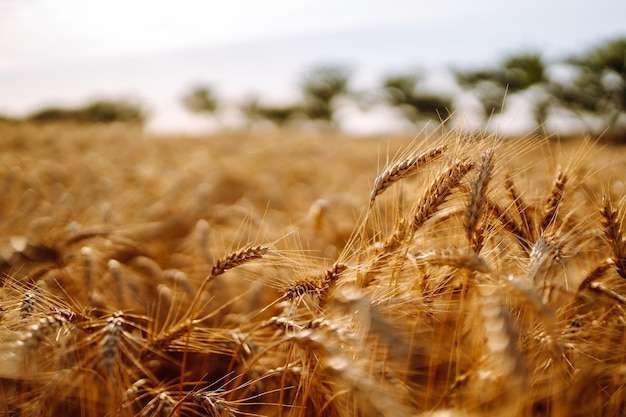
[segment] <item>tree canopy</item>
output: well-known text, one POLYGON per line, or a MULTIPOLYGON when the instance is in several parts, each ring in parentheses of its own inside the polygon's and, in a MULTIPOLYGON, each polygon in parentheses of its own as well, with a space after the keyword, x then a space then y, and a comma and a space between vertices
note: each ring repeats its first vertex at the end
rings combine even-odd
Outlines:
POLYGON ((184 107, 191 112, 201 114, 214 115, 218 108, 218 100, 216 95, 211 87, 206 85, 200 85, 192 88, 183 96, 181 100, 184 107))
POLYGON ((398 108, 406 119, 414 123, 422 121, 426 119, 432 119, 444 121, 448 119, 452 109, 452 99, 446 96, 425 92, 420 89, 420 83, 421 79, 420 75, 412 73, 402 74, 389 76, 384 79, 382 85, 385 99, 388 104, 394 108, 398 108))
POLYGON ((590 115, 602 121, 602 129, 609 129, 614 127, 619 123, 619 119, 626 111, 626 38, 612 40, 597 46, 579 56, 571 57, 564 62, 575 69, 576 73, 574 79, 567 82, 554 83, 551 87, 551 95, 559 105, 579 115, 590 115))
POLYGON ((349 92, 350 71, 345 67, 336 65, 334 66, 323 66, 314 68, 305 75, 300 85, 301 92, 303 97, 302 111, 307 118, 314 121, 321 121, 331 124, 335 124, 335 108, 336 98, 349 92))
POLYGON ((74 108, 54 107, 47 107, 39 110, 27 116, 28 120, 41 123, 46 122, 70 122, 90 124, 91 123, 109 123, 118 122, 132 124, 143 125, 147 119, 148 115, 144 107, 139 103, 127 100, 116 100, 100 99, 87 103, 86 105, 74 108))
POLYGON ((548 82, 546 72, 547 66, 540 54, 523 52, 506 57, 498 66, 466 71, 455 71, 456 80, 461 87, 473 93, 482 105, 485 117, 489 117, 493 114, 500 113, 504 108, 506 94, 513 94, 521 92, 535 86, 544 84, 548 82))

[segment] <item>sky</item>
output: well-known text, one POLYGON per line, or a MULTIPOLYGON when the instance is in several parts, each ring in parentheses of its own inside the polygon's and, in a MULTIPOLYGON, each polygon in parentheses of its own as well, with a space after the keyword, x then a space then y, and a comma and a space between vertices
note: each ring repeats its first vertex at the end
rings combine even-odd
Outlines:
MULTIPOLYGON (((78 105, 99 97, 131 97, 147 104, 152 115, 148 128, 157 131, 193 131, 211 127, 211 122, 185 112, 180 105, 180 96, 194 84, 210 84, 224 101, 234 103, 252 93, 277 102, 295 99, 302 74, 315 65, 337 63, 351 67, 356 88, 374 87, 383 75, 419 69, 427 73, 430 88, 455 88, 450 81, 450 68, 490 65, 507 54, 523 51, 538 51, 550 61, 581 52, 605 40, 626 35, 626 2, 622 0, 537 0, 515 1, 487 0, 388 0, 384 1, 356 0, 232 0, 228 1, 188 0, 167 1, 161 0, 0 0, 0 113, 22 115, 46 105, 78 105)), ((399 119, 392 111, 381 109, 367 114, 353 108, 342 111, 342 124, 347 130, 369 132, 400 124, 399 119)), ((523 125, 526 117, 522 109, 516 109, 510 125, 523 125)))

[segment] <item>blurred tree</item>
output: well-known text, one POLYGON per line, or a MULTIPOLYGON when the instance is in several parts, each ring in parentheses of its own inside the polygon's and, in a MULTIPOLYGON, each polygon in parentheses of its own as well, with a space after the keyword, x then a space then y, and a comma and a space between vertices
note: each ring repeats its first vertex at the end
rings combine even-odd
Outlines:
POLYGON ((27 119, 36 122, 63 122, 90 123, 110 123, 117 122, 131 124, 143 125, 148 117, 146 112, 142 105, 136 102, 128 100, 108 100, 100 99, 89 103, 83 107, 73 108, 48 107, 39 110, 27 116, 27 119))
POLYGON ((18 117, 13 116, 4 114, 0 114, 0 123, 17 123, 23 120, 18 117))
MULTIPOLYGON (((482 105, 485 119, 504 110, 504 100, 507 94, 515 94, 529 89, 536 86, 545 86, 548 81, 546 73, 546 65, 539 53, 522 53, 505 58, 498 67, 481 69, 472 71, 455 71, 456 80, 461 87, 472 92, 482 105)), ((535 117, 538 125, 542 124, 547 116, 548 106, 544 99, 545 95, 540 95, 540 99, 533 103, 535 117)))
POLYGON ((77 111, 73 110, 55 107, 47 107, 36 111, 27 116, 28 120, 40 123, 53 122, 62 122, 77 121, 76 112, 77 111))
POLYGON ((140 104, 134 102, 122 100, 96 100, 75 111, 78 121, 89 123, 106 123, 119 122, 143 125, 147 118, 147 114, 140 104))
POLYGON ((441 121, 447 121, 451 112, 452 102, 451 98, 419 91, 419 86, 421 79, 420 74, 400 74, 386 77, 383 81, 383 88, 385 100, 392 107, 398 108, 406 119, 414 123, 417 123, 426 119, 433 119, 441 121))
POLYGON ((262 120, 266 120, 273 123, 278 127, 283 127, 298 118, 302 111, 300 106, 296 105, 290 105, 276 106, 264 105, 259 102, 258 98, 252 97, 241 103, 239 107, 240 112, 245 116, 250 126, 262 120))
POLYGON ((181 99, 183 106, 189 111, 193 113, 203 114, 214 117, 218 109, 218 100, 212 88, 208 86, 197 86, 191 88, 181 99))
POLYGON ((335 102, 338 97, 347 93, 349 84, 350 72, 347 68, 340 66, 324 66, 315 68, 306 74, 300 86, 303 97, 302 110, 303 114, 311 120, 324 122, 332 126, 336 125, 335 116, 335 102))
POLYGON ((575 78, 564 83, 552 83, 550 92, 557 102, 564 108, 578 114, 581 118, 585 113, 602 120, 601 130, 614 128, 618 124, 620 116, 626 113, 626 38, 618 38, 607 42, 596 47, 583 55, 566 60, 565 63, 575 68, 576 72, 575 78))
POLYGON ((260 105, 258 97, 252 96, 245 99, 238 104, 238 108, 239 112, 243 115, 246 121, 248 128, 254 126, 258 121, 262 120, 260 109, 260 105))

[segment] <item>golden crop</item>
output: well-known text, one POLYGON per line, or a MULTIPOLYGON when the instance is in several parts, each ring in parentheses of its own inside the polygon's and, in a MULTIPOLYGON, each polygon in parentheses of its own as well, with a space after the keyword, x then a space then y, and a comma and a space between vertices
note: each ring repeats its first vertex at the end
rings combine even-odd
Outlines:
POLYGON ((626 414, 626 246, 623 225, 626 157, 618 146, 601 147, 584 140, 560 141, 532 138, 505 140, 486 134, 437 133, 416 138, 356 138, 288 131, 259 134, 225 134, 220 137, 151 137, 123 127, 45 127, 0 125, 0 283, 0 416, 156 416, 199 415, 220 416, 614 416, 626 414))

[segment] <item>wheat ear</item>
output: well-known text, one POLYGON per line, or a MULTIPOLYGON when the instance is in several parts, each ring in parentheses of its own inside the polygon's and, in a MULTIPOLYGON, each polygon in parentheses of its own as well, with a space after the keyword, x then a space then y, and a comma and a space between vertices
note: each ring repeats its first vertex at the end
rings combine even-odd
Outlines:
POLYGON ((347 265, 340 263, 335 263, 332 268, 328 270, 321 276, 303 279, 290 284, 285 291, 285 296, 289 299, 297 298, 306 294, 318 295, 320 306, 325 304, 328 294, 343 272, 347 269, 347 265))
POLYGON ((554 277, 549 274, 550 269, 554 262, 561 262, 563 258, 562 244, 556 236, 545 235, 538 238, 532 248, 529 258, 529 262, 527 272, 527 278, 536 288, 541 289, 543 295, 544 303, 547 303, 550 299, 553 288, 552 281, 554 277))
POLYGON ((426 253, 419 253, 414 255, 417 262, 425 262, 432 265, 443 266, 450 266, 458 269, 462 269, 489 274, 493 272, 491 268, 485 260, 485 259, 473 251, 469 252, 454 248, 450 248, 443 250, 438 250, 426 253))
POLYGON ((320 305, 322 306, 326 303, 330 290, 335 286, 337 281, 340 277, 343 272, 348 268, 346 264, 340 263, 335 263, 332 268, 325 272, 321 280, 322 286, 321 290, 319 294, 320 298, 320 305))
MULTIPOLYGON (((401 219, 397 225, 393 233, 386 239, 382 250, 377 259, 384 255, 392 252, 402 245, 406 238, 416 232, 429 218, 435 214, 440 205, 444 203, 453 190, 460 182, 463 177, 474 165, 472 161, 458 161, 433 181, 429 187, 420 198, 416 211, 409 221, 401 219)), ((379 264, 381 262, 376 260, 375 264, 379 264)))
POLYGON ((624 239, 624 234, 621 225, 621 214, 618 210, 613 208, 610 199, 605 195, 602 196, 602 207, 600 211, 602 218, 602 223, 604 234, 613 254, 612 259, 618 273, 622 278, 626 278, 626 243, 624 239))
POLYGON ((22 319, 26 321, 30 318, 34 311, 36 301, 34 293, 31 291, 26 291, 22 300, 20 303, 20 315, 22 319))
POLYGON ((474 252, 479 253, 482 246, 482 228, 477 227, 485 208, 485 203, 488 185, 492 176, 494 165, 493 159, 494 149, 487 149, 480 157, 477 176, 472 183, 463 225, 471 248, 474 252))
POLYGON ((541 223, 541 229, 544 230, 557 219, 558 210, 564 194, 564 189, 568 179, 567 173, 559 170, 550 192, 546 200, 543 217, 541 223))
POLYGON ((487 199, 486 205, 492 216, 500 222, 504 228, 506 230, 512 234, 519 244, 525 251, 529 252, 529 242, 532 242, 529 235, 527 235, 522 226, 519 225, 515 219, 496 202, 488 198, 487 199))
POLYGON ((474 162, 470 160, 466 160, 457 162, 436 179, 422 196, 419 204, 410 224, 410 234, 412 234, 420 228, 438 209, 448 198, 456 186, 460 183, 462 179, 474 166, 474 162))
POLYGON ((507 173, 504 181, 504 185, 507 192, 514 205, 520 220, 520 228, 525 238, 530 241, 537 240, 534 237, 534 228, 528 212, 529 205, 525 203, 518 191, 509 172, 507 173))
POLYGON ((376 178, 372 192, 371 191, 369 206, 372 207, 377 196, 381 195, 384 191, 400 180, 416 173, 425 164, 436 159, 442 155, 446 148, 445 146, 439 146, 415 156, 410 157, 397 162, 387 168, 376 178))
POLYGON ((112 316, 107 319, 107 323, 103 329, 103 336, 100 347, 102 358, 102 365, 109 376, 113 376, 115 365, 118 361, 121 341, 124 330, 123 326, 125 321, 123 312, 115 312, 112 316))
MULTIPOLYGON (((231 253, 224 257, 219 259, 214 265, 211 271, 209 278, 205 281, 214 279, 216 277, 231 269, 241 265, 253 259, 260 259, 266 254, 269 249, 268 247, 259 245, 260 246, 250 247, 237 251, 231 253)), ((203 287, 205 286, 203 282, 203 287)))
POLYGON ((163 416, 168 416, 172 414, 176 405, 176 401, 172 397, 167 391, 157 391, 152 399, 145 405, 141 411, 140 415, 163 416))
POLYGON ((35 323, 31 325, 21 339, 18 344, 28 349, 36 349, 46 337, 55 332, 59 332, 64 327, 69 327, 75 316, 71 311, 58 309, 53 312, 41 318, 35 323))
POLYGON ((443 204, 464 176, 475 164, 471 161, 468 160, 464 161, 458 161, 434 180, 424 194, 420 197, 415 214, 412 216, 411 221, 401 219, 394 231, 386 240, 382 250, 383 254, 392 252, 400 246, 408 236, 413 234, 431 217, 435 214, 441 204, 443 204))
POLYGON ((462 179, 473 167, 474 163, 468 159, 463 161, 458 161, 436 178, 422 195, 419 200, 415 214, 409 219, 401 219, 392 233, 385 241, 381 250, 373 260, 367 270, 363 273, 359 283, 362 288, 368 285, 373 281, 372 272, 377 270, 385 261, 388 255, 394 252, 404 244, 406 240, 413 236, 418 229, 431 217, 435 214, 440 206, 445 202, 452 192, 462 179))

